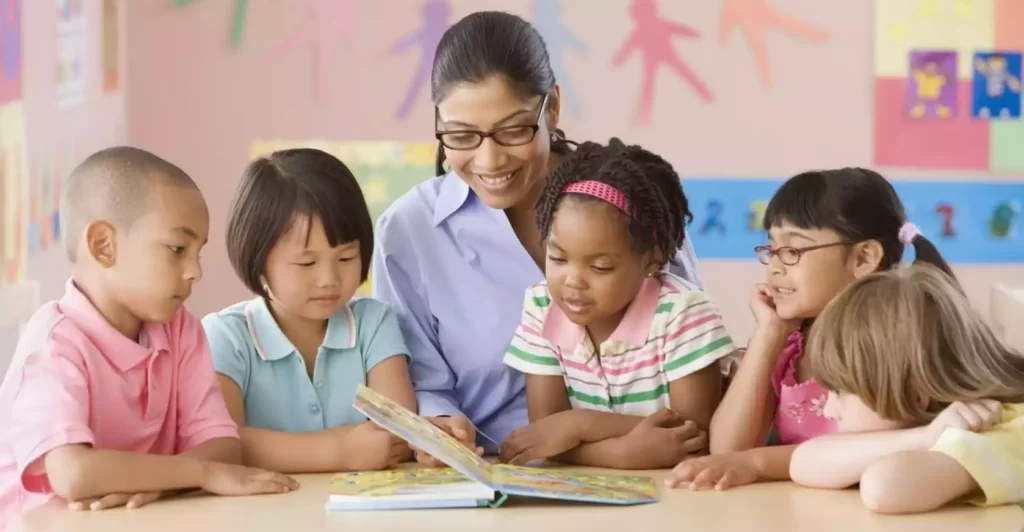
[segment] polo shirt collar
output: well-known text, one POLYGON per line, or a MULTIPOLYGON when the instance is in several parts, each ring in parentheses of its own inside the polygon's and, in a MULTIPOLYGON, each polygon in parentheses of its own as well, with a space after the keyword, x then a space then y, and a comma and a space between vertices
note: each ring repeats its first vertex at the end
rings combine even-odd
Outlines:
MULTIPOLYGON (((244 310, 248 330, 258 355, 264 360, 279 360, 297 351, 295 347, 283 332, 273 316, 264 298, 258 297, 249 302, 244 310)), ((328 320, 327 331, 322 346, 332 349, 350 349, 355 347, 357 338, 354 315, 348 303, 328 320)))
MULTIPOLYGON (((645 279, 637 295, 629 305, 619 325, 608 339, 608 341, 620 342, 633 347, 642 347, 647 341, 658 306, 662 284, 658 277, 645 279)), ((587 333, 585 328, 570 321, 557 304, 550 304, 543 325, 542 336, 553 344, 571 352, 578 346, 586 343, 587 333)))
POLYGON ((74 322, 108 360, 120 371, 124 372, 136 366, 147 359, 155 352, 169 352, 169 345, 166 333, 162 324, 143 322, 140 335, 145 337, 145 345, 127 337, 111 325, 84 293, 76 286, 73 280, 69 279, 66 284, 65 293, 58 303, 62 313, 74 322))
POLYGON ((435 203, 433 217, 433 222, 435 226, 439 225, 462 207, 473 193, 468 185, 457 175, 451 171, 442 177, 437 199, 435 203))

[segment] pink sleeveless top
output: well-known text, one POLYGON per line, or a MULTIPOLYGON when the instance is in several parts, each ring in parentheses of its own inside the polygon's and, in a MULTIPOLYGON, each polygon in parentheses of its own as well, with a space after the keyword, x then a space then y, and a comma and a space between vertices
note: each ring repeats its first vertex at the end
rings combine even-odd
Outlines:
POLYGON ((796 367, 803 355, 804 339, 803 334, 798 330, 791 334, 778 360, 773 373, 773 385, 778 401, 778 408, 774 422, 774 426, 779 445, 788 445, 799 444, 814 437, 834 432, 836 428, 835 422, 824 417, 824 410, 829 391, 812 379, 804 382, 796 382, 796 367))

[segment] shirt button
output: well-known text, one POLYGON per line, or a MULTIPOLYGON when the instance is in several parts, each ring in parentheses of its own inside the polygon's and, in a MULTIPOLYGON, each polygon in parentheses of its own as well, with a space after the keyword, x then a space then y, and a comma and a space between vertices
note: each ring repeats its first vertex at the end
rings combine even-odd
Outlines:
POLYGON ((322 388, 324 384, 322 380, 320 380, 316 382, 316 387, 318 388, 322 388))
POLYGON ((320 413, 320 408, 319 406, 314 404, 315 405, 311 405, 310 409, 311 413, 315 415, 320 413))

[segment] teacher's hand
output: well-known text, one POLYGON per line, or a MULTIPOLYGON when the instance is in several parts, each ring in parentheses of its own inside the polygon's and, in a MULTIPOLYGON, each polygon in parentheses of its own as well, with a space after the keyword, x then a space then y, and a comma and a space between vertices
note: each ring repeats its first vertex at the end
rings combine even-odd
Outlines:
MULTIPOLYGON (((473 452, 482 457, 484 450, 476 445, 476 432, 474 426, 465 415, 461 415, 427 418, 430 422, 457 440, 473 452)), ((416 458, 419 463, 429 467, 447 467, 447 464, 437 459, 420 449, 415 449, 416 458)))

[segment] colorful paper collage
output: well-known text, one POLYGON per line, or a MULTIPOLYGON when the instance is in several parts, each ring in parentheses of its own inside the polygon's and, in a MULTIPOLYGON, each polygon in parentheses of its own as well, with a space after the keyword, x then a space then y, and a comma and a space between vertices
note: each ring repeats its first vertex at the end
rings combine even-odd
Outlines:
POLYGON ((24 109, 21 102, 14 102, 0 107, 0 267, 0 285, 12 284, 23 280, 26 274, 28 254, 26 232, 28 221, 28 175, 26 158, 25 125, 24 109))
POLYGON ((0 71, 0 106, 22 98, 23 46, 22 21, 22 0, 0 0, 0 63, 2 67, 0 71))
POLYGON ((1021 119, 1021 54, 1024 50, 1024 6, 1016 0, 907 0, 876 2, 875 17, 875 163, 883 166, 928 169, 966 169, 1010 172, 1024 170, 1024 155, 1018 147, 1024 145, 1024 123, 1021 119))
POLYGON ((84 0, 55 0, 57 8, 57 38, 56 103, 59 108, 72 107, 83 102, 86 95, 86 63, 85 54, 87 49, 92 49, 87 42, 87 28, 84 10, 84 0))
POLYGON ((412 445, 438 458, 470 479, 511 495, 614 504, 640 504, 658 500, 657 489, 651 477, 595 474, 563 469, 492 465, 429 421, 362 385, 357 390, 354 406, 371 420, 407 441, 412 445))
MULTIPOLYGON (((909 220, 920 226, 924 235, 932 241, 949 262, 974 264, 991 263, 1024 263, 1024 182, 984 182, 979 180, 958 182, 942 181, 895 181, 894 187, 905 206, 909 220)), ((765 206, 781 183, 782 179, 685 179, 683 185, 695 218, 687 232, 701 260, 740 259, 754 260, 753 247, 767 243, 762 226, 765 206)))
MULTIPOLYGON (((311 147, 323 150, 337 157, 346 164, 359 181, 375 226, 378 218, 393 201, 421 182, 435 176, 434 163, 437 147, 435 143, 359 142, 349 142, 318 140, 282 140, 257 142, 251 146, 250 157, 254 159, 277 150, 304 147, 311 147)), ((360 295, 369 295, 370 279, 360 290, 360 295)))
POLYGON ((101 47, 102 51, 103 77, 103 90, 107 93, 116 92, 120 86, 120 45, 119 24, 120 0, 103 0, 103 26, 101 47))

